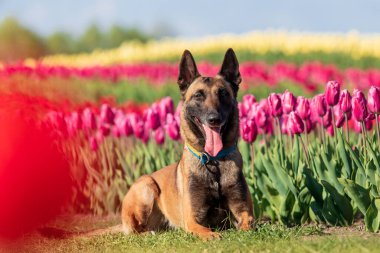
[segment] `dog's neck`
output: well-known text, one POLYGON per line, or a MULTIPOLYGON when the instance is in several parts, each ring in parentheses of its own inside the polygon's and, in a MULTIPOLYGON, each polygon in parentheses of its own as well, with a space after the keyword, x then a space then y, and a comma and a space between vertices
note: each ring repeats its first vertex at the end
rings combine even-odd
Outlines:
MULTIPOLYGON (((199 134, 200 131, 194 128, 194 124, 190 120, 185 117, 183 112, 181 112, 181 120, 180 129, 182 138, 184 142, 194 148, 200 152, 204 152, 205 144, 205 140, 204 136, 199 134)), ((227 120, 225 128, 222 134, 223 148, 226 149, 236 145, 239 137, 239 117, 238 108, 235 106, 228 120, 227 120)))

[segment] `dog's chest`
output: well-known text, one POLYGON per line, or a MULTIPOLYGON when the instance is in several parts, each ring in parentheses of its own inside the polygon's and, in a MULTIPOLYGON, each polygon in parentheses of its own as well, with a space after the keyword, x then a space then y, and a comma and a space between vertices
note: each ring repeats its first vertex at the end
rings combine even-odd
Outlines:
POLYGON ((222 176, 221 174, 222 170, 219 164, 217 162, 215 165, 211 164, 203 166, 199 169, 203 170, 196 173, 191 173, 189 180, 189 189, 191 201, 192 206, 195 213, 196 220, 201 224, 206 225, 215 225, 220 224, 222 220, 226 218, 228 210, 225 198, 222 193, 222 188, 223 186, 221 180, 222 176))

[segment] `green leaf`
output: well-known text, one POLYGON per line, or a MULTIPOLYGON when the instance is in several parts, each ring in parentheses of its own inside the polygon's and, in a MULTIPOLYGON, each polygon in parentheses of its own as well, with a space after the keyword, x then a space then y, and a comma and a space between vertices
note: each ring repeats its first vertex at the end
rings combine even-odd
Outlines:
POLYGON ((345 188, 344 190, 349 197, 353 200, 363 214, 365 214, 367 210, 371 203, 370 195, 370 191, 355 183, 354 181, 347 179, 340 178, 339 181, 345 188))
POLYGON ((378 175, 380 175, 380 164, 378 158, 375 153, 371 146, 371 144, 367 139, 366 141, 368 145, 366 145, 366 149, 367 149, 369 154, 373 161, 376 167, 378 175))
POLYGON ((310 169, 306 169, 304 170, 305 180, 305 184, 311 194, 317 202, 318 204, 322 206, 323 204, 323 195, 322 197, 323 190, 323 186, 313 177, 312 172, 310 169))
POLYGON ((290 191, 289 190, 286 196, 286 197, 281 204, 279 211, 281 223, 286 225, 289 224, 289 219, 296 199, 295 198, 294 194, 290 191))
POLYGON ((295 175, 299 174, 298 173, 298 171, 300 156, 299 139, 299 137, 300 136, 296 135, 294 137, 293 151, 292 154, 293 170, 295 175))
POLYGON ((323 185, 326 190, 330 195, 334 201, 336 205, 337 208, 340 212, 344 218, 346 223, 345 225, 349 225, 352 224, 353 220, 353 209, 349 200, 345 195, 340 193, 335 187, 328 182, 323 180, 321 180, 322 185, 323 185))
POLYGON ((344 141, 341 133, 339 129, 337 129, 337 135, 338 143, 337 148, 344 165, 344 170, 342 171, 345 178, 351 179, 352 174, 351 161, 350 161, 345 148, 344 145, 344 141))
POLYGON ((380 199, 373 199, 370 205, 365 214, 365 219, 364 217, 366 227, 369 231, 373 232, 377 232, 379 230, 380 220, 380 211, 379 213, 380 205, 380 199))

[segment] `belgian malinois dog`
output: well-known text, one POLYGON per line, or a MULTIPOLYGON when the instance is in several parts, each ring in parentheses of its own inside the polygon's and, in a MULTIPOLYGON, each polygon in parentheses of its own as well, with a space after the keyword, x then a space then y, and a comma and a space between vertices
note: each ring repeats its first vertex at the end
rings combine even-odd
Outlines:
POLYGON ((216 228, 225 228, 228 221, 232 221, 237 228, 243 230, 249 230, 253 222, 253 206, 250 193, 242 171, 243 161, 236 145, 239 137, 239 117, 237 103, 237 93, 241 79, 238 62, 233 49, 228 49, 219 73, 214 77, 205 77, 200 75, 193 57, 189 51, 185 50, 180 61, 178 83, 183 104, 180 119, 180 127, 181 135, 185 145, 183 153, 179 162, 168 166, 149 175, 142 176, 133 184, 123 200, 122 211, 122 218, 123 230, 127 233, 141 233, 162 230, 170 227, 181 228, 205 240, 219 238, 220 234, 211 229, 216 228))

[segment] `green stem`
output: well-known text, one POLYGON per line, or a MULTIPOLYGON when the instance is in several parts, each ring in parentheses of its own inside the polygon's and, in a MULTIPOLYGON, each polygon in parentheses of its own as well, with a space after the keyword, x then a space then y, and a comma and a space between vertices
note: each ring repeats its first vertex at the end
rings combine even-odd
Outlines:
POLYGON ((332 116, 332 120, 334 132, 334 138, 333 136, 335 146, 337 145, 336 134, 336 130, 335 117, 332 105, 330 108, 330 112, 332 116))
POLYGON ((380 135, 379 131, 380 133, 379 127, 379 123, 378 114, 375 114, 376 121, 376 125, 377 139, 378 145, 380 145, 380 135))
POLYGON ((304 122, 304 131, 306 142, 306 146, 309 147, 308 135, 307 130, 307 124, 305 119, 304 122))
POLYGON ((348 120, 347 115, 348 114, 344 113, 345 118, 346 130, 346 135, 347 143, 350 144, 349 137, 349 131, 348 120))
POLYGON ((305 154, 306 162, 309 168, 310 168, 309 161, 309 157, 308 152, 301 136, 296 136, 298 135, 294 136, 297 138, 299 137, 300 140, 305 154))
POLYGON ((321 117, 322 125, 321 124, 322 139, 322 143, 325 150, 327 149, 326 145, 325 136, 324 121, 323 117, 321 117))
POLYGON ((280 146, 280 153, 281 165, 284 166, 283 148, 283 141, 282 137, 281 128, 279 117, 276 117, 277 127, 278 125, 278 131, 280 146))

